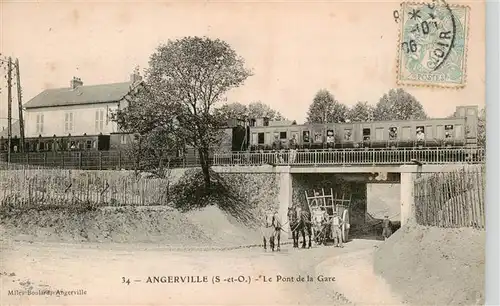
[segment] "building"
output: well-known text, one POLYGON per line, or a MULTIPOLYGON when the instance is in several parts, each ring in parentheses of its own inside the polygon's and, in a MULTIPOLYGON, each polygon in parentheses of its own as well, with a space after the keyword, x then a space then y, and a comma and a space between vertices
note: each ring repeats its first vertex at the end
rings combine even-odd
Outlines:
MULTIPOLYGON (((109 139, 110 147, 128 142, 129 135, 120 133, 117 123, 111 120, 112 112, 126 105, 126 97, 142 85, 142 77, 135 71, 127 82, 93 85, 84 85, 81 79, 74 77, 70 82, 70 87, 45 90, 23 105, 24 110, 25 138, 44 137, 55 137, 103 136, 109 139)), ((95 144, 88 144, 88 146, 95 146, 95 144)))
MULTIPOLYGON (((11 132, 11 136, 14 138, 19 138, 20 136, 20 127, 19 120, 13 120, 12 123, 11 128, 12 128, 11 132)), ((2 126, 0 129, 0 138, 3 138, 7 139, 8 137, 8 130, 7 126, 2 126)))

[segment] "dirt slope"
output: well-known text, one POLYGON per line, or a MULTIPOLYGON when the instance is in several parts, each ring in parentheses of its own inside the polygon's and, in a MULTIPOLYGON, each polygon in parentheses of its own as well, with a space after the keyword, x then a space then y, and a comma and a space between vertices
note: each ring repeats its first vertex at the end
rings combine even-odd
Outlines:
POLYGON ((43 241, 72 243, 89 242, 136 243, 150 242, 168 245, 205 246, 226 246, 238 244, 250 244, 259 243, 258 235, 233 219, 214 206, 210 206, 203 209, 186 213, 182 213, 167 207, 137 209, 131 208, 106 208, 78 213, 72 213, 67 210, 30 211, 1 218, 0 223, 3 228, 2 232, 13 239, 28 241, 43 241))
POLYGON ((446 229, 442 228, 417 226, 404 226, 381 245, 374 256, 374 266, 375 272, 383 277, 390 285, 393 291, 404 298, 406 303, 417 305, 478 305, 484 303, 484 274, 485 252, 485 232, 468 228, 458 229, 446 229))

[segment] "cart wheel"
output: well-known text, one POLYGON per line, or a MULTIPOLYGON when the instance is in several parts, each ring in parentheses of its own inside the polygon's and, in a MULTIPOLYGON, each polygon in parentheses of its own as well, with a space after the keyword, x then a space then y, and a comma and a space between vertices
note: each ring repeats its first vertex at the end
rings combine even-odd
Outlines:
POLYGON ((342 236, 342 241, 344 242, 348 242, 348 236, 350 227, 349 218, 349 214, 347 209, 343 211, 342 217, 343 223, 341 232, 342 236))

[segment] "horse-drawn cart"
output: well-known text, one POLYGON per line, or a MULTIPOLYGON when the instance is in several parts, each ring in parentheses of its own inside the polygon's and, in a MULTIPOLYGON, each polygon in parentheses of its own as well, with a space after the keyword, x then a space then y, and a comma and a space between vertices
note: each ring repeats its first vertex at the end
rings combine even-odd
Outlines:
POLYGON ((315 229, 315 240, 320 244, 325 242, 327 238, 332 238, 331 227, 334 211, 341 218, 341 226, 342 242, 348 242, 349 228, 350 228, 349 215, 352 194, 347 197, 343 194, 340 197, 330 189, 330 195, 325 195, 324 189, 321 189, 321 194, 317 191, 313 189, 313 195, 309 196, 306 190, 305 193, 308 207, 311 214, 311 220, 315 229))

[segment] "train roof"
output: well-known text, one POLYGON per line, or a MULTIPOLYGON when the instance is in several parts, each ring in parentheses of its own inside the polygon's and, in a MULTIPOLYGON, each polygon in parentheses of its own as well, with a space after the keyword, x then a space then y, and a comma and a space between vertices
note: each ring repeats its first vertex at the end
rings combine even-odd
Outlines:
MULTIPOLYGON (((392 123, 396 124, 400 123, 417 122, 423 122, 421 123, 432 121, 445 121, 462 120, 466 117, 450 117, 448 118, 431 118, 427 119, 399 120, 374 121, 347 122, 333 123, 334 122, 328 123, 307 123, 294 125, 292 126, 303 127, 331 125, 341 125, 364 124, 385 124, 392 123)), ((272 128, 289 127, 293 125, 288 124, 273 124, 275 125, 261 126, 256 126, 253 128, 272 128)))

